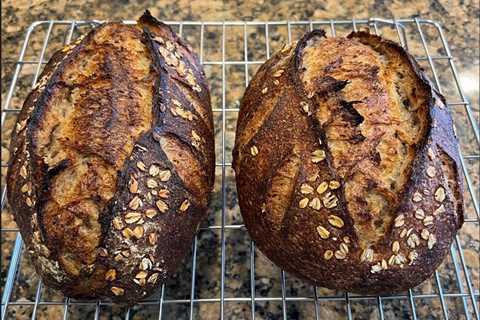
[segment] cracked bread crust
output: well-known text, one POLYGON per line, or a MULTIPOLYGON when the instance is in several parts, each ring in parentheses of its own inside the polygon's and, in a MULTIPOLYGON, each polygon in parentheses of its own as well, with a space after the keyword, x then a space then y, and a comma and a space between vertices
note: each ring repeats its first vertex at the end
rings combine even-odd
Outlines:
POLYGON ((118 302, 132 303, 150 294, 176 270, 190 247, 191 241, 206 213, 209 196, 214 180, 214 158, 213 125, 209 92, 199 60, 191 50, 169 27, 153 18, 147 10, 135 26, 118 23, 106 23, 94 29, 85 37, 57 52, 47 64, 37 85, 27 98, 19 116, 16 129, 12 135, 11 154, 7 178, 9 202, 33 263, 45 284, 75 298, 110 298, 118 302))
POLYGON ((364 32, 351 33, 347 38, 326 38, 323 31, 317 30, 306 34, 299 42, 286 47, 271 57, 259 70, 248 87, 241 104, 234 153, 234 164, 241 211, 250 234, 262 252, 283 269, 318 286, 361 293, 378 294, 401 291, 413 287, 429 277, 447 254, 453 238, 463 222, 462 175, 453 124, 444 99, 432 86, 413 58, 395 43, 364 32))

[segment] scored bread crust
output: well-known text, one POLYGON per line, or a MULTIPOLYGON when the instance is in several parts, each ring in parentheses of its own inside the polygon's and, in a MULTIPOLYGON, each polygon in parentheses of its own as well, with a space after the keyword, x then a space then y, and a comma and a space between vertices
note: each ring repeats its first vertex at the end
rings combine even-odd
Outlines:
POLYGON ((77 298, 111 298, 115 301, 132 303, 153 292, 166 278, 174 273, 188 251, 194 235, 206 215, 209 197, 214 181, 214 163, 213 123, 209 90, 198 58, 186 44, 166 25, 158 21, 147 11, 135 26, 118 23, 105 23, 92 30, 85 37, 55 53, 44 69, 37 85, 28 96, 19 115, 17 125, 12 135, 11 154, 7 177, 8 199, 33 264, 47 286, 60 290, 67 296, 77 298))
POLYGON ((324 31, 316 30, 307 34, 299 41, 279 51, 263 64, 248 86, 240 107, 233 158, 240 207, 247 229, 260 250, 281 268, 318 286, 369 294, 379 294, 402 291, 413 287, 429 277, 447 254, 453 238, 463 222, 463 179, 458 152, 458 144, 444 98, 434 89, 412 56, 397 44, 366 32, 353 32, 346 38, 326 38, 324 31))

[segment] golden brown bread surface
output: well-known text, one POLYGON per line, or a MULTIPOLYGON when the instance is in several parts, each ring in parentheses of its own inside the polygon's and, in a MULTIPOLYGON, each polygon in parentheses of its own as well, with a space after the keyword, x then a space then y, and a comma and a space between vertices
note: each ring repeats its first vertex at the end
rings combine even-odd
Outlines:
POLYGON ((298 42, 278 52, 261 67, 246 91, 240 109, 234 153, 234 164, 241 209, 247 228, 260 249, 274 262, 288 271, 319 286, 365 293, 387 293, 411 288, 431 275, 444 258, 456 232, 463 222, 462 179, 452 122, 443 98, 431 86, 412 57, 396 44, 365 32, 353 33, 346 38, 327 38, 318 30, 307 34, 298 42))
POLYGON ((209 93, 199 61, 188 46, 167 26, 157 21, 146 12, 136 26, 113 23, 104 24, 94 29, 84 38, 56 53, 46 66, 37 86, 28 97, 19 116, 17 128, 13 135, 8 176, 8 196, 23 238, 37 270, 47 285, 61 290, 68 296, 86 298, 109 297, 119 301, 133 302, 149 294, 171 274, 182 260, 200 223, 205 217, 209 194, 213 187, 214 171, 213 127, 209 93))

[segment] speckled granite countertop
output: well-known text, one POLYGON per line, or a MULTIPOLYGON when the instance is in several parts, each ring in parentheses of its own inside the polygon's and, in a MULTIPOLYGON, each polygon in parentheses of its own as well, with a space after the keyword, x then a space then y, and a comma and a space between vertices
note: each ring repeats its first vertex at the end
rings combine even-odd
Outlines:
MULTIPOLYGON (((199 21, 245 20, 249 21, 342 19, 377 17, 390 19, 416 16, 437 21, 441 24, 452 53, 466 97, 470 101, 473 116, 478 122, 479 34, 479 1, 403 1, 395 0, 343 1, 341 5, 336 1, 228 1, 146 0, 140 1, 118 0, 105 1, 27 0, 3 0, 2 5, 2 108, 10 85, 27 27, 33 22, 39 20, 136 19, 147 7, 157 18, 173 21, 189 20, 199 21)), ((225 302, 225 319, 251 319, 250 254, 250 240, 245 230, 236 228, 225 230, 225 298, 244 297, 243 301, 225 302)), ((54 301, 58 304, 32 306, 8 306, 9 319, 29 319, 34 311, 39 319, 62 319, 64 312, 63 297, 45 287, 37 291, 38 280, 27 259, 22 259, 11 301, 25 302, 34 301, 38 293, 40 301, 54 301)), ((195 299, 219 298, 221 289, 221 231, 215 229, 199 231, 197 243, 195 299)), ((255 296, 263 298, 276 297, 276 301, 256 301, 256 319, 282 319, 280 270, 270 262, 257 250, 255 254, 255 296)), ((163 305, 163 319, 189 319, 192 267, 191 258, 187 258, 185 265, 166 286, 164 299, 186 299, 186 303, 163 305)), ((479 268, 479 224, 470 222, 463 226, 459 237, 474 289, 477 293, 480 287, 479 268)), ((413 294, 426 294, 414 300, 417 316, 422 319, 442 319, 442 307, 439 298, 428 294, 438 295, 437 281, 433 278, 413 290, 413 294)), ((464 155, 479 155, 479 148, 463 105, 451 107, 464 155)), ((236 109, 245 85, 245 70, 243 64, 226 69, 226 108, 236 109)), ((439 270, 439 280, 445 295, 468 291, 467 285, 458 285, 454 265, 461 262, 456 254, 456 259, 448 258, 439 270)), ((226 202, 226 224, 234 225, 242 224, 237 202, 233 171, 227 167, 225 178, 226 202)), ((461 102, 447 59, 434 59, 435 65, 442 88, 449 102, 461 102)), ((24 65, 8 108, 20 108, 36 71, 36 65, 24 65)), ((331 300, 319 300, 317 312, 321 319, 344 319, 348 313, 344 299, 331 300)), ((251 27, 248 31, 249 60, 265 60, 265 46, 264 29, 251 27)), ((226 60, 243 60, 243 28, 231 28, 226 39, 226 60)), ((405 295, 402 299, 383 299, 383 310, 386 319, 413 317, 405 295)), ((206 28, 205 33, 204 55, 207 60, 221 60, 220 28, 206 28)), ((358 300, 352 299, 351 310, 354 319, 378 319, 377 299, 358 300)), ((286 303, 288 319, 316 319, 314 302, 290 301, 286 303)), ((212 101, 214 108, 221 108, 222 69, 218 66, 207 66, 206 71, 212 90, 212 101)), ((222 208, 221 183, 221 170, 218 168, 216 185, 207 225, 220 225, 222 208)), ((285 286, 286 297, 314 297, 314 292, 312 287, 287 274, 285 286)), ((1 284, 3 288, 15 236, 15 232, 2 232, 2 251, 1 284)), ((194 304, 194 319, 219 319, 219 302, 203 302, 194 304)), ((226 114, 225 127, 226 162, 230 162, 236 121, 236 111, 226 114)), ((424 30, 431 56, 446 56, 434 26, 425 25, 424 30)), ((42 48, 45 27, 35 28, 25 59, 35 61, 42 48)), ((153 304, 136 306, 129 313, 131 319, 158 319, 159 304, 153 304)), ((70 319, 94 319, 95 306, 71 304, 67 311, 70 319)), ((2 129, 2 165, 8 161, 8 138, 16 116, 9 112, 2 129)), ((463 298, 447 297, 447 311, 451 319, 465 319, 463 298)), ((477 196, 479 191, 479 158, 467 158, 465 163, 477 196)), ((406 29, 409 49, 418 56, 426 56, 415 28, 406 29)), ((100 319, 119 319, 125 317, 125 307, 104 305, 100 307, 100 319)), ((61 30, 53 30, 46 57, 59 48, 68 25, 61 30)), ((270 45, 273 52, 286 40, 285 30, 270 28, 270 45)), ((217 161, 221 161, 222 116, 218 112, 215 117, 216 131, 217 161)), ((198 29, 184 27, 184 35, 198 51, 198 29)), ((2 228, 14 228, 15 224, 7 208, 2 213, 2 228)), ((470 195, 466 192, 466 218, 476 219, 470 195)), ((316 288, 319 296, 343 295, 345 293, 316 288)), ((386 27, 380 29, 384 36, 395 39, 396 30, 386 27)), ((471 298, 467 297, 465 301, 468 312, 472 312, 471 298)), ((253 64, 248 70, 251 77, 258 66, 253 64)), ((292 32, 292 38, 298 38, 302 31, 292 32)), ((428 70, 428 61, 424 60, 420 64, 428 70)), ((2 184, 6 171, 2 166, 2 184)), ((460 282, 464 282, 464 274, 460 272, 460 282)), ((88 29, 79 29, 77 36, 88 29)))

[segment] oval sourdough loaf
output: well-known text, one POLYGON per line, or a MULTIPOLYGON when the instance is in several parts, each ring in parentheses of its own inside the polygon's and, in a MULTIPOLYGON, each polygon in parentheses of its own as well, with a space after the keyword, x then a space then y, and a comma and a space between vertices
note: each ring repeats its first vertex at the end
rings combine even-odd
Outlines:
POLYGON ((189 47, 166 25, 155 20, 147 11, 139 20, 137 26, 118 23, 106 23, 94 29, 84 38, 56 53, 46 66, 35 89, 29 95, 20 114, 12 140, 8 179, 8 198, 23 238, 37 271, 48 286, 62 290, 67 296, 79 298, 111 297, 116 301, 133 302, 149 294, 174 272, 190 248, 191 241, 201 221, 205 218, 209 195, 214 183, 214 158, 213 125, 209 92, 200 63, 189 47))
POLYGON ((363 293, 387 293, 411 288, 429 277, 445 257, 453 238, 463 222, 462 180, 456 139, 444 99, 432 87, 412 57, 396 44, 365 32, 353 33, 346 38, 326 38, 323 31, 314 31, 307 34, 297 43, 278 52, 259 69, 244 95, 238 120, 234 162, 241 210, 248 230, 262 252, 287 271, 320 286, 363 293))

